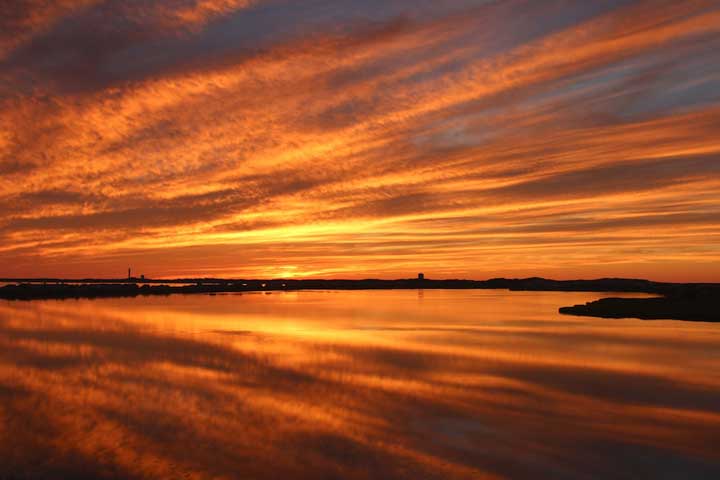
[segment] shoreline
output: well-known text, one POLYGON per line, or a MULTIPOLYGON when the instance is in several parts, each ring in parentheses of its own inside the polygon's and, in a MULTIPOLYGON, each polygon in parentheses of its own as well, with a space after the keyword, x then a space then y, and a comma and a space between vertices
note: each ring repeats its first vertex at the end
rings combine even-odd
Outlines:
POLYGON ((210 294, 320 290, 339 291, 362 290, 416 290, 421 289, 490 290, 605 293, 640 293, 656 295, 650 298, 604 298, 584 304, 558 308, 560 314, 602 318, 634 318, 648 320, 662 319, 713 322, 720 322, 720 284, 681 284, 654 282, 646 280, 610 278, 591 280, 553 280, 540 278, 514 279, 497 278, 488 280, 436 280, 420 278, 391 280, 368 279, 364 280, 301 280, 279 279, 268 280, 180 279, 161 280, 132 278, 123 280, 107 279, 0 279, 8 284, 0 288, 0 300, 16 301, 115 298, 129 298, 141 296, 167 296, 175 294, 210 294))
POLYGON ((405 289, 496 289, 519 291, 606 292, 662 294, 680 289, 697 288, 717 288, 720 292, 720 284, 673 284, 634 279, 554 280, 539 278, 515 279, 498 278, 486 280, 445 279, 439 280, 420 278, 388 280, 372 279, 355 280, 297 279, 202 279, 185 278, 161 280, 139 278, 119 279, 0 279, 8 285, 0 287, 0 299, 19 300, 70 298, 125 297, 143 295, 159 295, 205 293, 215 293, 316 290, 382 290, 405 289))
POLYGON ((604 298, 584 304, 559 308, 559 314, 610 319, 621 319, 630 318, 644 320, 678 320, 698 322, 720 322, 720 295, 716 294, 712 296, 666 296, 647 298, 604 298))

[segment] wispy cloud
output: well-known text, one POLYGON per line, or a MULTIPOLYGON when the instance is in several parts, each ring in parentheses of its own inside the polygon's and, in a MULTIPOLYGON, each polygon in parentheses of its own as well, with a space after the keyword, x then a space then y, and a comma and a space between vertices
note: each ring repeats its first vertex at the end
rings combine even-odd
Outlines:
POLYGON ((720 122, 720 9, 714 1, 511 2, 314 2, 304 7, 286 1, 163 1, 136 6, 100 0, 80 2, 10 2, 0 38, 0 256, 4 275, 114 274, 131 262, 155 277, 180 273, 244 275, 324 272, 334 276, 402 276, 419 268, 442 275, 483 277, 496 274, 578 276, 628 274, 665 279, 718 280, 720 251, 714 247, 720 234, 720 122))

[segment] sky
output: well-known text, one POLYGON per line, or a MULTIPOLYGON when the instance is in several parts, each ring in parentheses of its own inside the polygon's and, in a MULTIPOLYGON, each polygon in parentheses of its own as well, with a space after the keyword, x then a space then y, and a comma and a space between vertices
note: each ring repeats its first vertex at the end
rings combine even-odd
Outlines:
POLYGON ((428 278, 552 277, 563 278, 633 277, 670 281, 720 281, 720 3, 716 0, 305 0, 5 0, 0 3, 0 276, 123 277, 128 267, 149 277, 211 276, 238 277, 407 278, 423 271, 428 278))

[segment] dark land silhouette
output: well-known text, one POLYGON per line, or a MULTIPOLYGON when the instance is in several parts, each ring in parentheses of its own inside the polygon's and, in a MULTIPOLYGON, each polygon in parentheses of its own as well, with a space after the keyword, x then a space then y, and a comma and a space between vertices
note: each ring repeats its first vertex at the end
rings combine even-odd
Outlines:
POLYGON ((203 294, 313 290, 466 289, 503 289, 515 291, 613 292, 656 294, 657 298, 607 298, 586 304, 559 308, 562 314, 615 318, 669 319, 707 321, 720 321, 720 284, 688 284, 656 282, 638 279, 609 278, 590 280, 555 280, 540 278, 512 279, 498 278, 480 281, 457 279, 436 280, 426 278, 421 274, 417 278, 392 280, 370 279, 359 280, 293 279, 250 280, 210 278, 150 279, 130 277, 126 279, 68 279, 48 278, 0 279, 0 282, 11 283, 0 288, 0 299, 17 300, 129 297, 149 295, 203 294))
POLYGON ((662 296, 651 298, 605 298, 584 304, 559 308, 559 312, 563 314, 608 318, 636 318, 648 320, 674 319, 691 321, 720 322, 720 288, 715 287, 694 288, 689 285, 684 288, 678 288, 662 296))

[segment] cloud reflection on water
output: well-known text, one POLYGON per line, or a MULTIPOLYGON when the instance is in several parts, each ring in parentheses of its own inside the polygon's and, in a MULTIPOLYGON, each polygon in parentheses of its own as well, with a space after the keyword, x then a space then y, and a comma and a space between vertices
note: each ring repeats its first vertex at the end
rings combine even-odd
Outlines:
POLYGON ((632 478, 664 475, 674 478, 711 477, 720 474, 720 458, 715 447, 720 439, 720 331, 712 324, 592 320, 556 316, 556 307, 597 297, 591 294, 429 291, 419 298, 415 292, 312 292, 266 295, 199 296, 91 301, 3 302, 0 306, 0 474, 21 473, 31 478, 62 476, 78 478, 529 478, 632 478))

